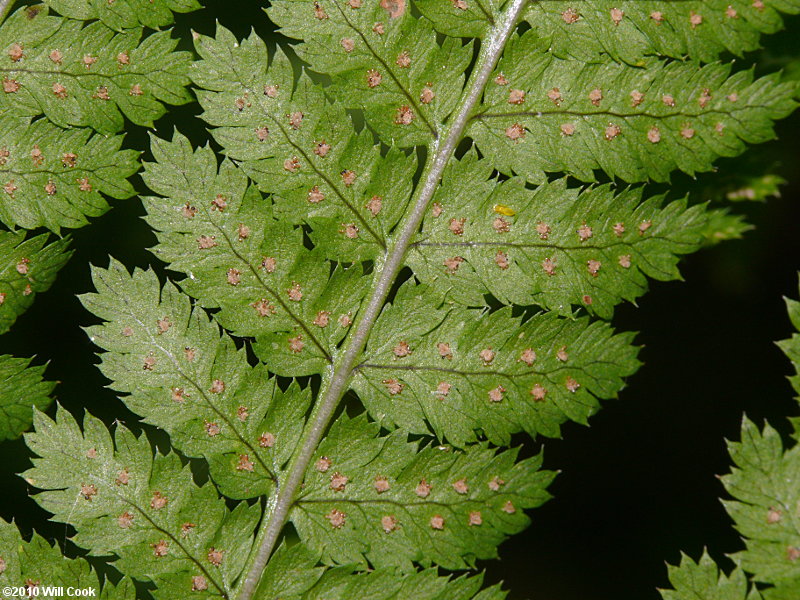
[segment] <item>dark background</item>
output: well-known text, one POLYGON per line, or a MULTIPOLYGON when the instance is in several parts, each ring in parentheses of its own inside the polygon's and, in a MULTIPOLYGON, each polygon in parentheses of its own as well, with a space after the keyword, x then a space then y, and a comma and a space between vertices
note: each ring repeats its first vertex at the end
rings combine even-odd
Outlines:
MULTIPOLYGON (((562 471, 550 489, 556 498, 531 513, 532 526, 500 547, 501 560, 483 563, 489 582, 504 580, 514 599, 555 600, 656 600, 656 586, 667 586, 665 562, 678 563, 681 550, 698 559, 704 547, 728 569, 725 555, 744 547, 718 500, 725 492, 715 476, 730 469, 724 439, 737 439, 743 412, 760 424, 765 418, 786 434, 785 416, 799 414, 786 378, 791 368, 772 341, 788 337, 791 332, 781 296, 798 297, 797 273, 800 264, 800 113, 778 125, 781 139, 751 150, 748 160, 721 160, 720 171, 736 172, 743 167, 769 167, 789 180, 780 198, 734 206, 756 227, 741 240, 728 242, 687 258, 681 267, 686 282, 655 283, 637 306, 623 305, 613 320, 618 329, 638 331, 644 364, 617 401, 608 402, 587 428, 570 423, 563 428, 564 440, 545 440, 545 467, 562 471)), ((92 323, 92 316, 83 310, 74 295, 91 290, 87 264, 107 265, 109 253, 131 267, 158 263, 146 250, 156 239, 139 217, 144 213, 138 199, 114 203, 113 209, 73 235, 76 252, 50 292, 38 296, 33 306, 0 341, 0 352, 35 357, 38 363, 49 362, 47 378, 58 380, 56 399, 77 415, 86 409, 110 423, 118 419, 135 426, 136 419, 104 385, 91 344, 78 326, 92 323)), ((63 543, 69 534, 63 525, 45 522, 47 515, 29 498, 26 484, 13 474, 28 468, 29 454, 21 441, 0 443, 0 516, 63 543)), ((253 26, 259 34, 279 40, 256 2, 245 0, 211 1, 205 11, 179 17, 177 30, 185 40, 190 28, 212 35, 215 17, 241 37, 253 26)), ((757 59, 773 71, 787 52, 800 53, 796 39, 800 18, 787 20, 789 31, 766 39, 768 51, 744 59, 740 64, 757 59)), ((200 110, 193 104, 173 110, 155 126, 157 135, 168 136, 175 125, 199 144, 208 138, 195 116, 200 110)), ((146 132, 132 129, 127 144, 144 151, 147 147, 146 132)), ((692 185, 688 176, 675 177, 676 189, 692 185)), ((518 441, 534 452, 540 447, 521 436, 518 441)), ((702 183, 713 186, 719 179, 709 174, 702 183)))

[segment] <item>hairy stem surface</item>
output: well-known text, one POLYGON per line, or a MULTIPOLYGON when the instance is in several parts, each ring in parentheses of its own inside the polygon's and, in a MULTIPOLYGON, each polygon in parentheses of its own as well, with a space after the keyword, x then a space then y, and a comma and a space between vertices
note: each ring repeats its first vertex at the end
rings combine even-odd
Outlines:
POLYGON ((511 0, 504 16, 491 31, 479 55, 477 62, 445 137, 435 142, 412 208, 401 225, 378 269, 371 297, 346 348, 336 356, 307 425, 302 440, 292 459, 285 479, 274 502, 269 506, 256 542, 256 549, 248 561, 246 574, 238 596, 239 600, 251 600, 263 571, 276 544, 309 463, 343 395, 347 390, 353 370, 400 270, 412 239, 418 229, 426 209, 441 179, 445 168, 462 138, 465 127, 512 32, 528 0, 511 0))

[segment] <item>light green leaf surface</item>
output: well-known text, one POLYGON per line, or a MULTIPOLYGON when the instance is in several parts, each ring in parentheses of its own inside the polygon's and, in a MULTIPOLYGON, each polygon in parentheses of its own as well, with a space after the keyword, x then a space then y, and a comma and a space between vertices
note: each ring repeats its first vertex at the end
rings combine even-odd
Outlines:
POLYGON ((163 104, 180 105, 192 100, 186 87, 189 82, 187 73, 191 59, 190 52, 175 51, 177 40, 171 38, 169 30, 144 36, 141 28, 116 33, 99 22, 84 23, 50 15, 44 8, 31 17, 30 9, 19 9, 0 26, 0 72, 3 88, 0 98, 0 110, 24 116, 44 115, 59 127, 87 126, 105 134, 121 131, 124 125, 123 116, 135 124, 152 127, 153 121, 167 112, 163 104))
POLYGON ((35 532, 29 540, 23 539, 15 524, 0 520, 0 587, 28 588, 31 597, 45 597, 58 587, 85 589, 93 592, 92 596, 104 600, 135 600, 136 591, 132 581, 126 578, 115 585, 107 580, 101 585, 97 574, 86 560, 81 558, 69 559, 63 556, 59 546, 52 546, 35 532))
POLYGON ((666 182, 674 169, 693 174, 710 170, 716 157, 739 155, 747 145, 773 140, 772 122, 791 113, 797 105, 792 99, 795 83, 781 83, 777 73, 754 80, 751 70, 732 73, 731 64, 710 64, 699 69, 693 63, 646 61, 638 69, 607 59, 592 63, 558 59, 546 51, 548 46, 531 31, 512 39, 485 94, 484 103, 473 117, 467 134, 475 139, 480 151, 503 173, 516 173, 537 184, 546 182, 546 173, 566 173, 584 181, 594 181, 599 170, 628 182, 653 180, 666 182))
POLYGON ((500 14, 500 8, 505 4, 505 0, 418 0, 413 4, 423 15, 433 23, 436 31, 450 36, 483 38, 489 33, 489 29, 496 24, 500 14))
POLYGON ((98 19, 108 27, 117 30, 135 27, 141 25, 155 29, 171 24, 174 20, 174 13, 186 13, 202 8, 196 0, 110 0, 53 0, 45 0, 46 4, 62 15, 74 19, 87 20, 98 19))
POLYGON ((729 575, 723 574, 705 550, 698 563, 694 561, 686 555, 682 555, 681 566, 668 566, 670 583, 675 589, 661 590, 662 600, 760 600, 761 596, 754 587, 748 592, 748 583, 747 578, 739 566, 729 575))
POLYGON ((290 598, 300 600, 351 600, 355 598, 368 598, 372 600, 402 600, 413 597, 422 600, 502 600, 506 597, 498 584, 480 591, 482 575, 453 577, 438 575, 436 569, 431 569, 403 574, 389 567, 360 572, 351 565, 326 569, 317 566, 319 555, 302 545, 290 547, 282 545, 276 551, 266 568, 257 595, 260 600, 276 600, 290 598))
POLYGON ((342 417, 336 422, 318 449, 290 518, 304 543, 322 553, 323 561, 344 564, 368 561, 377 568, 394 566, 406 572, 411 571, 415 562, 425 566, 436 564, 451 570, 474 568, 476 559, 497 558, 497 547, 506 537, 522 530, 530 523, 523 509, 538 507, 550 498, 545 489, 556 474, 540 470, 542 458, 538 456, 516 462, 517 450, 498 452, 486 444, 472 445, 461 451, 448 446, 420 446, 419 442, 409 442, 402 430, 379 438, 379 426, 362 416, 353 419, 342 417))
POLYGON ((523 430, 532 435, 559 436, 559 425, 568 419, 583 423, 599 409, 599 399, 613 398, 624 385, 623 380, 639 366, 631 334, 615 334, 607 324, 581 319, 558 318, 553 312, 537 315, 523 322, 507 308, 490 313, 451 306, 436 301, 437 294, 430 287, 405 284, 393 302, 383 310, 351 384, 374 419, 387 426, 398 426, 414 433, 433 434, 459 447, 475 439, 475 429, 495 444, 508 445, 512 434, 523 430))
POLYGON ((11 439, 15 438, 30 427, 33 419, 33 409, 44 410, 51 402, 50 395, 56 384, 42 379, 45 366, 30 366, 31 359, 19 358, 8 355, 0 355, 0 382, 2 386, 0 390, 0 440, 11 439))
POLYGON ((735 555, 745 570, 752 574, 756 581, 769 583, 790 583, 796 590, 800 590, 800 575, 797 564, 800 559, 800 531, 797 512, 800 498, 797 482, 800 477, 800 447, 796 446, 785 451, 779 433, 768 425, 760 432, 753 422, 744 419, 741 442, 729 443, 729 451, 736 467, 722 479, 726 489, 736 501, 724 501, 725 507, 733 519, 737 529, 746 539, 747 549, 735 555))
POLYGON ((452 37, 438 40, 430 22, 411 13, 411 3, 404 0, 388 0, 364 2, 360 0, 322 0, 314 3, 303 0, 275 0, 267 13, 286 36, 305 40, 294 49, 315 71, 333 76, 333 85, 330 89, 340 104, 348 108, 363 110, 368 122, 385 142, 397 147, 430 144, 444 131, 443 123, 453 110, 461 95, 465 79, 463 74, 472 59, 472 46, 452 37))
POLYGON ((473 307, 484 305, 483 294, 490 293, 502 303, 535 304, 568 316, 574 306, 585 307, 587 311, 607 319, 621 300, 633 301, 647 291, 646 275, 661 281, 680 278, 676 265, 680 256, 698 250, 709 215, 700 205, 689 208, 683 200, 662 207, 664 197, 653 197, 642 202, 642 189, 615 190, 607 185, 584 190, 568 189, 563 178, 529 191, 520 177, 501 182, 491 177, 492 167, 472 152, 452 163, 424 219, 421 232, 411 247, 407 262, 421 281, 449 291, 450 298, 473 307))
POLYGON ((31 123, 30 119, 0 114, 0 221, 10 228, 19 227, 30 229, 43 226, 57 233, 63 228, 78 228, 88 223, 87 217, 96 217, 107 211, 108 205, 103 195, 120 200, 134 195, 134 189, 127 180, 138 168, 136 150, 120 150, 123 140, 122 136, 105 137, 93 134, 87 129, 75 129, 63 130, 41 119, 31 123))
POLYGON ((236 498, 251 498, 271 493, 285 462, 290 458, 299 438, 310 399, 310 389, 301 390, 296 383, 281 391, 264 366, 249 367, 245 349, 238 349, 227 335, 220 336, 219 327, 200 309, 192 310, 189 298, 169 283, 162 289, 154 272, 136 271, 131 277, 120 263, 112 261, 108 270, 94 269, 93 276, 98 293, 81 296, 85 306, 107 322, 87 329, 92 341, 108 352, 102 354, 101 371, 112 380, 111 388, 129 394, 122 398, 130 409, 170 434, 173 445, 189 456, 206 458, 210 464, 212 477, 224 494, 236 498))
POLYGON ((789 379, 800 399, 800 332, 800 301, 788 298, 784 298, 786 305, 788 314, 795 331, 789 339, 781 341, 777 343, 779 347, 790 360, 795 371, 789 379))
POLYGON ((725 52, 740 56, 745 52, 758 49, 761 34, 776 33, 782 26, 781 13, 795 14, 800 12, 800 2, 795 0, 549 0, 542 2, 531 2, 524 17, 535 35, 545 41, 557 57, 571 57, 591 63, 605 52, 615 60, 637 65, 647 55, 667 56, 680 59, 686 56, 698 61, 712 62, 725 52))
POLYGON ((66 264, 72 253, 68 250, 70 239, 64 238, 48 243, 49 234, 39 235, 26 240, 26 232, 19 232, 0 232, 0 299, 0 334, 7 332, 18 317, 28 309, 33 302, 37 294, 48 290, 54 282, 59 270, 66 264))
POLYGON ((218 28, 217 39, 200 36, 195 43, 202 60, 194 64, 192 78, 204 91, 198 92, 198 98, 205 111, 202 118, 213 127, 212 133, 228 157, 239 163, 261 189, 274 195, 276 217, 290 223, 315 222, 318 230, 327 228, 327 237, 342 240, 339 244, 322 244, 332 258, 346 261, 373 259, 386 249, 388 234, 404 213, 412 189, 416 160, 393 148, 384 157, 368 129, 355 134, 351 119, 340 104, 331 104, 326 100, 323 88, 311 82, 307 75, 301 75, 295 87, 292 67, 284 54, 279 50, 268 67, 266 44, 254 35, 239 43, 228 30, 218 28))
POLYGON ((154 455, 146 436, 137 438, 122 425, 118 425, 113 437, 103 423, 87 414, 82 429, 68 412, 59 408, 55 421, 38 412, 35 419, 35 433, 26 434, 27 445, 38 456, 24 476, 31 486, 44 490, 35 496, 36 501, 53 515, 54 520, 72 525, 78 532, 72 540, 95 556, 117 557, 113 565, 132 578, 155 583, 154 597, 161 599, 191 597, 202 598, 229 597, 231 586, 240 573, 252 543, 252 533, 259 516, 258 506, 237 505, 232 511, 228 509, 212 484, 195 485, 189 468, 174 454, 154 455))
POLYGON ((178 135, 171 143, 154 137, 152 149, 158 163, 147 164, 144 178, 150 188, 164 196, 144 198, 148 214, 147 220, 159 233, 159 243, 154 252, 173 269, 189 276, 180 286, 207 308, 222 308, 214 317, 224 326, 238 335, 258 338, 257 352, 274 373, 293 376, 322 372, 329 364, 336 346, 347 333, 358 312, 369 281, 360 265, 332 267, 319 250, 309 251, 303 246, 303 230, 273 218, 274 207, 253 188, 248 188, 245 175, 229 161, 224 161, 218 171, 213 152, 208 148, 193 151, 187 139, 178 135))

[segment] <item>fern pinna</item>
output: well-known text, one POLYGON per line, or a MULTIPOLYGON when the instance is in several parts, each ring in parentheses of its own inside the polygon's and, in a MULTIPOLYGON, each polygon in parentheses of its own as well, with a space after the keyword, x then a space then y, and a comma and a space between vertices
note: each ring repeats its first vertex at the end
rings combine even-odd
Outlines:
MULTIPOLYGON (((738 218, 693 199, 664 197, 641 183, 666 182, 676 169, 692 175, 773 136, 772 123, 794 110, 797 87, 774 74, 759 78, 719 58, 758 48, 760 35, 781 27, 780 13, 800 12, 798 0, 714 1, 274 0, 265 14, 295 45, 270 51, 255 33, 240 40, 220 25, 213 37, 194 34, 195 62, 162 28, 197 5, 175 0, 49 0, 45 6, 19 8, 0 28, 3 71, 0 216, 8 227, 74 228, 106 209, 104 195, 123 199, 134 193, 126 179, 139 168, 134 154, 121 148, 122 119, 147 127, 171 104, 187 103, 191 85, 222 158, 209 146, 195 147, 177 130, 168 140, 153 135, 141 176, 150 193, 141 198, 159 243, 152 250, 178 277, 162 285, 153 270, 130 272, 117 260, 93 271, 96 291, 81 297, 85 307, 104 322, 87 330, 101 351, 101 370, 130 409, 169 434, 172 450, 165 455, 121 425, 110 429, 89 415, 81 423, 60 407, 53 419, 38 411, 27 443, 37 457, 25 477, 52 518, 75 527, 74 543, 118 570, 124 578, 102 588, 107 599, 149 594, 157 598, 372 598, 491 599, 505 596, 497 585, 481 590, 481 576, 460 573, 497 554, 498 543, 527 526, 525 511, 546 502, 553 473, 541 469, 541 456, 519 460, 511 435, 558 436, 565 420, 585 423, 639 366, 632 334, 616 333, 608 323, 617 304, 641 297, 649 279, 676 279, 679 257, 742 230, 738 218), (184 458, 210 475, 202 485, 184 458)), ((64 561, 40 538, 20 542, 14 526, 5 526, 0 582, 97 578, 83 559, 64 561)))

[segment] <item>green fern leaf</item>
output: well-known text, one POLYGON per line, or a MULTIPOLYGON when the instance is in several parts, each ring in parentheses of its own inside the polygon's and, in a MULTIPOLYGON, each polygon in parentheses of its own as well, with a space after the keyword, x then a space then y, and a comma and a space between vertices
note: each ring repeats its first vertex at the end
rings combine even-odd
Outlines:
POLYGON ((33 302, 37 294, 48 290, 54 282, 58 272, 68 261, 72 253, 68 248, 70 241, 67 237, 48 243, 49 235, 40 235, 26 240, 26 232, 0 232, 0 254, 3 258, 0 264, 0 334, 7 332, 19 316, 27 310, 33 302))
POLYGON ((797 571, 796 561, 800 558, 800 534, 792 521, 800 496, 795 480, 800 472, 800 447, 796 446, 785 451, 779 433, 767 425, 762 432, 746 418, 742 426, 741 442, 729 444, 729 451, 736 466, 723 480, 726 489, 736 500, 722 502, 734 521, 738 530, 746 539, 747 549, 736 555, 745 570, 752 574, 756 581, 767 583, 790 583, 796 590, 800 589, 800 576, 797 571))
POLYGON ((794 373, 789 379, 794 389, 800 398, 800 332, 800 301, 785 298, 788 313, 792 324, 796 331, 789 339, 781 341, 777 343, 779 347, 790 360, 794 368, 794 373))
POLYGON ((273 372, 294 376, 321 372, 329 365, 336 346, 346 334, 356 316, 368 283, 361 266, 331 268, 318 252, 304 249, 302 231, 274 219, 272 211, 254 188, 248 188, 246 177, 228 161, 222 164, 218 174, 214 153, 208 148, 193 152, 186 137, 177 136, 171 143, 154 137, 152 148, 157 163, 147 163, 144 178, 151 189, 166 196, 145 198, 149 222, 159 233, 158 257, 170 263, 170 268, 190 275, 180 284, 185 291, 198 299, 204 307, 221 307, 216 320, 239 335, 257 337, 266 350, 261 356, 273 372))
POLYGON ((724 241, 737 239, 741 239, 746 232, 752 230, 753 226, 747 223, 745 219, 742 215, 732 214, 728 211, 723 209, 709 211, 709 218, 703 233, 704 239, 704 246, 712 246, 724 241))
POLYGON ((421 281, 449 289, 450 298, 473 307, 483 305, 483 294, 490 293, 503 303, 534 304, 568 315, 573 305, 585 307, 588 311, 607 319, 621 300, 633 301, 647 290, 646 276, 661 280, 678 279, 677 263, 680 255, 696 251, 702 243, 708 215, 699 205, 688 209, 685 202, 678 201, 661 208, 662 198, 656 196, 642 203, 642 189, 615 192, 609 185, 586 190, 568 189, 562 179, 529 191, 520 178, 500 182, 491 178, 491 166, 471 152, 461 160, 452 162, 423 221, 421 233, 411 247, 407 263, 421 281))
POLYGON ((500 8, 504 5, 504 0, 418 0, 413 5, 428 19, 432 22, 437 31, 453 37, 483 38, 488 35, 491 27, 495 26, 500 16, 500 8))
POLYGON ((145 199, 148 223, 159 233, 155 254, 186 278, 177 283, 198 307, 171 284, 161 288, 154 274, 127 274, 119 264, 96 271, 98 294, 85 297, 87 307, 107 322, 89 332, 105 351, 102 368, 132 409, 169 433, 176 448, 206 465, 218 490, 238 500, 263 496, 264 513, 255 546, 231 591, 238 598, 275 597, 273 578, 296 597, 381 597, 438 589, 465 598, 499 591, 478 592, 479 583, 440 579, 431 564, 459 570, 494 555, 502 538, 526 525, 525 509, 543 503, 551 473, 539 472, 539 457, 515 464, 516 452, 495 450, 488 444, 508 445, 516 432, 556 436, 567 419, 584 424, 604 399, 613 398, 639 365, 631 334, 618 334, 594 317, 610 317, 616 304, 641 296, 648 278, 675 279, 680 255, 744 231, 738 218, 683 200, 667 204, 643 189, 569 188, 565 175, 588 181, 607 176, 633 182, 666 181, 676 168, 692 174, 711 169, 715 160, 772 137, 772 121, 793 111, 796 85, 731 71, 731 65, 673 61, 645 48, 634 66, 597 52, 591 60, 555 56, 536 32, 514 34, 527 2, 425 1, 277 0, 268 12, 284 34, 304 41, 292 48, 309 65, 297 71, 280 48, 272 54, 254 33, 241 41, 220 26, 214 37, 194 36, 199 59, 190 69, 205 119, 227 158, 218 162, 210 147, 194 150, 186 138, 152 139, 153 159, 143 178, 155 194, 145 199), (291 520, 300 537, 299 550, 286 549, 285 525, 291 520), (264 430, 274 434, 273 448, 254 447, 264 430), (311 378, 304 385, 270 379, 269 375, 311 378), (240 350, 215 324, 244 339, 240 350), (203 354, 187 367, 186 348, 203 354), (352 403, 345 414, 337 410, 345 394, 352 403), (323 571, 317 564, 342 565, 323 571))
POLYGON ((265 43, 254 35, 239 43, 228 30, 219 27, 216 39, 200 36, 195 43, 202 60, 194 65, 191 78, 205 91, 197 94, 204 111, 203 118, 215 127, 213 134, 228 156, 240 163, 245 172, 264 190, 276 194, 275 214, 285 221, 297 223, 303 220, 321 221, 355 240, 354 249, 344 256, 338 251, 334 257, 344 260, 364 260, 377 257, 385 249, 388 234, 403 214, 411 193, 416 160, 394 149, 383 157, 368 131, 355 134, 352 122, 340 105, 327 103, 322 87, 312 83, 308 76, 301 76, 295 89, 292 68, 284 54, 278 50, 267 72, 268 59, 265 43), (378 205, 373 198, 381 199, 378 205))
POLYGON ((209 461, 212 477, 226 495, 235 498, 252 498, 271 492, 285 463, 294 451, 310 400, 310 390, 291 385, 285 392, 279 389, 264 367, 249 367, 244 349, 237 349, 231 339, 220 334, 217 326, 200 310, 192 311, 188 297, 169 284, 162 289, 154 272, 137 271, 131 277, 120 263, 112 261, 108 270, 94 269, 93 276, 98 293, 81 296, 84 305, 107 322, 87 329, 93 342, 109 352, 102 355, 101 371, 112 380, 112 389, 128 394, 122 398, 130 408, 170 434, 173 445, 189 456, 204 457, 209 461))
POLYGON ((592 62, 605 52, 615 60, 637 65, 646 55, 667 56, 680 59, 688 56, 701 62, 712 62, 726 52, 740 56, 745 52, 758 49, 761 34, 777 32, 782 26, 781 13, 795 14, 800 12, 800 3, 796 0, 690 0, 682 1, 658 0, 595 0, 591 2, 564 0, 558 1, 532 2, 524 17, 537 37, 546 41, 555 55, 592 62))
POLYGON ((110 0, 45 0, 46 4, 51 7, 60 14, 73 19, 86 20, 98 19, 111 29, 120 31, 127 28, 133 28, 140 25, 155 29, 169 25, 174 21, 174 13, 186 13, 202 8, 196 0, 110 0))
POLYGON ((126 578, 115 584, 105 581, 99 594, 101 580, 85 559, 66 559, 60 549, 51 545, 41 537, 35 533, 29 541, 24 541, 15 524, 0 520, 0 588, 25 588, 31 597, 41 597, 49 594, 58 595, 58 591, 52 588, 62 587, 61 594, 68 588, 94 590, 94 596, 104 600, 135 600, 136 590, 131 580, 126 578))
POLYGON ((149 127, 165 112, 164 103, 175 105, 184 104, 192 99, 186 87, 188 83, 187 73, 191 58, 190 53, 173 51, 177 44, 168 31, 154 33, 145 37, 141 28, 116 33, 99 22, 85 24, 79 21, 51 16, 43 9, 31 17, 29 10, 19 9, 0 28, 0 74, 3 78, 3 92, 0 96, 0 110, 27 116, 43 114, 60 127, 87 126, 106 134, 121 131, 124 124, 123 115, 135 124, 149 127))
POLYGON ((662 600, 760 600, 761 596, 756 588, 752 588, 748 593, 748 581, 743 571, 738 566, 729 576, 722 573, 705 550, 698 563, 683 554, 680 566, 669 566, 669 580, 675 590, 661 590, 662 600))
POLYGON ((406 285, 399 292, 393 304, 384 309, 374 328, 374 342, 367 347, 352 384, 373 416, 379 421, 399 426, 415 433, 432 433, 458 446, 473 440, 477 428, 493 443, 507 445, 513 432, 525 431, 532 435, 559 436, 559 424, 568 419, 583 423, 599 409, 598 399, 613 398, 623 385, 623 379, 638 368, 637 349, 630 345, 632 334, 615 334, 606 324, 581 319, 559 319, 552 313, 537 315, 524 322, 512 316, 509 308, 489 313, 440 305, 433 300, 437 295, 423 286, 406 285))
POLYGON ((120 150, 123 140, 122 136, 94 136, 89 129, 63 130, 41 119, 31 123, 30 119, 5 114, 0 116, 0 219, 6 226, 30 229, 43 226, 57 233, 62 227, 77 228, 87 224, 87 217, 99 216, 109 208, 102 194, 119 199, 131 197, 135 192, 127 178, 138 170, 135 150, 120 150))
POLYGON ((252 532, 258 518, 258 508, 240 504, 230 511, 210 483, 197 487, 189 470, 175 454, 154 456, 149 443, 143 435, 138 438, 120 424, 113 437, 100 421, 87 415, 82 429, 69 413, 59 407, 55 420, 36 412, 34 433, 25 435, 28 445, 38 457, 24 476, 31 485, 44 490, 34 497, 40 505, 54 515, 53 519, 75 526, 77 534, 72 541, 89 550, 91 555, 117 557, 113 564, 133 579, 157 583, 156 598, 188 597, 192 590, 204 592, 195 597, 228 597, 231 583, 239 576, 252 543, 252 532))
POLYGON ((529 521, 522 510, 542 505, 549 497, 545 489, 556 474, 541 470, 541 456, 515 462, 517 450, 498 453, 484 444, 470 446, 462 452, 445 446, 418 448, 418 443, 408 443, 406 433, 398 431, 385 437, 378 437, 379 426, 366 420, 365 416, 349 419, 343 416, 333 426, 316 453, 290 518, 304 543, 322 553, 323 561, 344 564, 367 561, 378 568, 393 566, 407 572, 413 570, 413 562, 424 565, 437 564, 447 569, 474 568, 476 559, 497 558, 496 546, 508 536, 524 529, 529 521))
POLYGON ((465 80, 464 73, 472 58, 472 47, 453 37, 447 37, 439 45, 430 22, 414 16, 405 0, 383 0, 379 2, 364 2, 357 0, 346 2, 321 0, 312 4, 304 0, 276 0, 267 12, 285 36, 306 40, 294 49, 315 71, 333 76, 332 90, 341 104, 348 108, 363 109, 367 120, 383 140, 395 146, 427 145, 440 136, 444 122, 456 106, 465 80))
POLYGON ((30 366, 31 359, 18 358, 7 355, 0 355, 0 382, 2 382, 2 391, 0 391, 0 440, 11 439, 15 438, 30 427, 33 419, 33 407, 39 410, 44 410, 50 405, 51 401, 50 395, 55 386, 55 382, 43 380, 44 366, 30 366))
POLYGON ((770 75, 754 81, 750 70, 731 74, 731 65, 711 64, 699 69, 692 63, 648 61, 635 68, 606 59, 591 63, 558 59, 547 51, 547 44, 531 31, 512 39, 481 106, 467 132, 501 172, 522 174, 532 183, 546 183, 546 173, 567 173, 585 181, 595 181, 597 170, 629 182, 652 180, 665 182, 676 168, 690 174, 710 170, 716 157, 739 155, 747 144, 761 143, 773 138, 772 122, 789 114, 796 106, 793 98, 795 83, 781 83, 778 75, 770 75))
POLYGON ((325 569, 318 567, 319 555, 301 544, 290 547, 281 544, 267 566, 256 596, 264 600, 275 600, 288 597, 304 600, 350 600, 354 598, 368 598, 372 600, 396 600, 413 597, 428 600, 502 600, 506 597, 498 585, 480 591, 482 576, 452 578, 438 575, 435 569, 402 574, 391 568, 383 568, 362 572, 355 571, 352 565, 325 569))

